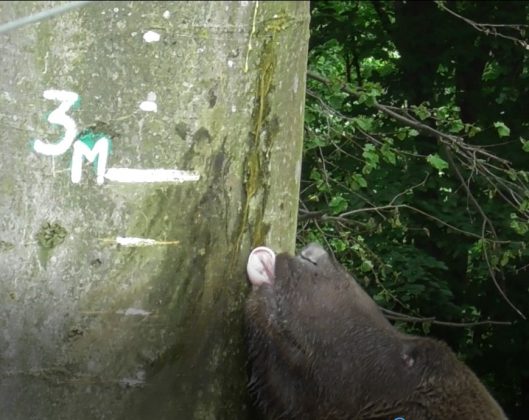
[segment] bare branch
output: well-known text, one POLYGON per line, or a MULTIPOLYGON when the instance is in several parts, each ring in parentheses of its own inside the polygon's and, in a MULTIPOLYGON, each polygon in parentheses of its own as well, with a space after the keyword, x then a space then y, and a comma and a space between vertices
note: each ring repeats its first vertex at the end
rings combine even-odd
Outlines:
MULTIPOLYGON (((474 196, 466 182, 463 176, 459 170, 458 166, 452 156, 450 149, 445 145, 444 150, 451 169, 453 170, 460 182, 462 187, 465 189, 468 198, 483 219, 484 223, 489 226, 491 232, 495 239, 497 239, 497 235, 494 227, 492 223, 474 196)), ((484 234, 481 238, 485 239, 484 234)))
MULTIPOLYGON (((495 286, 501 295, 504 300, 521 318, 525 320, 527 319, 523 313, 516 307, 506 295, 504 291, 500 286, 496 278, 492 264, 491 266, 485 243, 482 248, 484 257, 488 268, 489 273, 495 286)), ((486 223, 484 219, 483 224, 483 231, 486 223)))
MULTIPOLYGON (((480 145, 466 144, 463 137, 444 133, 418 120, 410 115, 407 108, 402 109, 382 104, 375 101, 373 105, 379 111, 405 125, 416 129, 424 135, 436 138, 440 144, 444 145, 454 152, 463 165, 472 168, 472 173, 477 173, 496 190, 509 206, 513 207, 516 212, 520 213, 520 204, 527 198, 528 182, 520 178, 513 181, 508 179, 513 173, 513 169, 509 161, 491 153, 480 145)), ((354 90, 343 83, 339 85, 339 89, 346 93, 355 97, 360 97, 362 89, 354 90)), ((330 86, 334 85, 331 81, 320 75, 313 72, 308 72, 308 77, 330 86)), ((523 212, 523 216, 529 220, 529 212, 523 212)))
POLYGON ((494 321, 490 320, 486 321, 466 322, 457 322, 439 321, 432 317, 417 317, 403 314, 379 307, 388 319, 405 322, 413 322, 428 323, 432 324, 448 326, 453 327, 473 327, 483 325, 512 325, 512 322, 506 321, 494 321))
POLYGON ((443 1, 436 1, 436 4, 442 9, 468 24, 478 31, 483 33, 488 36, 492 36, 509 40, 523 47, 524 49, 529 50, 529 46, 528 42, 522 39, 499 32, 497 28, 506 28, 514 30, 523 36, 525 30, 529 25, 521 24, 499 24, 479 23, 458 14, 446 6, 443 1))

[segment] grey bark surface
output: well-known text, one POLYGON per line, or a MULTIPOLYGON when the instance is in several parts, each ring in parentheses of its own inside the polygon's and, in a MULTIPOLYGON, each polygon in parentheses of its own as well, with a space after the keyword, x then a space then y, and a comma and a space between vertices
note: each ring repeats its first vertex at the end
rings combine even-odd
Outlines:
MULTIPOLYGON (((238 2, 95 2, 71 12, 0 35, 0 251, 0 417, 7 419, 243 419, 247 414, 246 370, 241 307, 248 292, 244 267, 251 246, 268 245, 277 250, 293 251, 299 190, 309 12, 308 2, 238 2), (42 96, 51 90, 76 92, 80 99, 65 113, 76 122, 76 142, 89 149, 103 136, 111 141, 106 169, 173 169, 193 172, 199 180, 182 182, 128 182, 106 179, 98 184, 95 173, 101 154, 91 164, 85 158, 80 182, 72 182, 74 145, 55 157, 36 152, 36 138, 54 146, 65 134, 64 128, 46 119, 61 103, 42 96)), ((62 4, 58 2, 0 2, 0 22, 6 22, 62 4)))

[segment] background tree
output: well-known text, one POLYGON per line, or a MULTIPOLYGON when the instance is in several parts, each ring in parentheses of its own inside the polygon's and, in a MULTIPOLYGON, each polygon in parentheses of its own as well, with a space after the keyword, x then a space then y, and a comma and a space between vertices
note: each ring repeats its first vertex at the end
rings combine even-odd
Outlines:
POLYGON ((430 333, 446 340, 488 385, 512 419, 525 419, 529 410, 529 327, 526 317, 529 312, 528 254, 529 178, 529 115, 527 111, 529 80, 527 32, 529 6, 523 2, 397 2, 312 2, 312 15, 304 159, 298 239, 302 244, 315 240, 326 243, 340 261, 352 268, 392 319, 412 333, 430 333))
POLYGON ((246 358, 242 337, 242 306, 248 289, 244 268, 251 248, 265 243, 279 249, 294 250, 298 202, 309 11, 307 2, 91 2, 59 16, 56 2, 1 2, 0 7, 0 139, 0 418, 5 419, 242 419, 247 415, 246 358), (5 26, 37 13, 41 20, 9 32, 5 26))

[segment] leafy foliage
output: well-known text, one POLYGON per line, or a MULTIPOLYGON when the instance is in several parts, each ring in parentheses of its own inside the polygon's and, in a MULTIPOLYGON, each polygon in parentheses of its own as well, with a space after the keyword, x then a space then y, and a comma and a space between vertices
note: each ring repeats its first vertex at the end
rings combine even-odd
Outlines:
POLYGON ((529 5, 523 2, 394 2, 330 1, 312 3, 312 24, 307 91, 304 162, 299 223, 299 243, 325 242, 339 260, 352 270, 381 306, 407 316, 392 314, 398 325, 413 333, 430 333, 448 341, 484 380, 512 419, 525 419, 529 409, 529 325, 523 316, 529 316, 529 251, 526 245, 529 235, 529 116, 523 103, 529 99, 529 55, 526 38, 529 5))

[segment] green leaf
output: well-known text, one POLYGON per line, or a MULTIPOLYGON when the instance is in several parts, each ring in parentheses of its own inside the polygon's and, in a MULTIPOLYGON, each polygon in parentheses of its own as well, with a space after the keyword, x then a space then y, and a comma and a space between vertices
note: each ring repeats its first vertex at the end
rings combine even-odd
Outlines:
POLYGON ((382 156, 385 161, 394 165, 396 164, 396 156, 394 152, 390 149, 390 145, 389 144, 385 144, 381 147, 380 151, 382 156))
POLYGON ((363 272, 368 272, 373 270, 373 264, 371 260, 364 259, 361 264, 360 269, 363 272))
POLYGON ((319 136, 307 136, 306 140, 305 141, 305 146, 306 150, 310 150, 314 148, 323 147, 327 145, 326 140, 323 138, 319 136))
POLYGON ((367 182, 365 178, 360 174, 353 174, 351 178, 351 185, 354 190, 358 190, 358 189, 367 187, 367 182))
POLYGON ((408 133, 405 128, 400 128, 395 132, 395 136, 396 136, 398 140, 404 140, 408 137, 408 133))
POLYGON ((370 143, 369 143, 364 146, 362 155, 369 164, 375 167, 378 166, 379 161, 379 157, 376 151, 376 149, 374 145, 370 143))
POLYGON ((511 220, 510 227, 518 234, 523 236, 524 235, 528 232, 529 228, 527 223, 520 221, 518 217, 515 213, 511 213, 511 220))
POLYGON ((430 117, 431 117, 431 113, 429 109, 423 104, 420 104, 422 105, 412 107, 413 110, 417 116, 420 120, 424 120, 430 117))
POLYGON ((510 130, 503 122, 499 122, 499 121, 494 123, 494 127, 497 129, 499 137, 506 137, 510 135, 510 130))
POLYGON ((365 160, 365 164, 361 171, 365 175, 369 174, 374 169, 378 168, 379 164, 379 156, 374 145, 369 143, 364 146, 362 155, 365 160))
POLYGON ((465 126, 462 121, 458 119, 459 120, 454 120, 449 123, 448 130, 453 133, 458 133, 462 131, 465 127, 465 126))
POLYGON ((502 256, 500 261, 500 265, 503 267, 505 267, 509 262, 509 261, 513 256, 511 252, 510 251, 506 251, 502 256))
POLYGON ((373 130, 373 118, 362 116, 363 117, 358 117, 354 119, 355 123, 357 124, 359 128, 365 131, 369 132, 373 130))
POLYGON ((346 251, 347 247, 348 249, 348 244, 346 241, 339 239, 335 239, 331 241, 331 245, 334 250, 339 253, 342 252, 346 251))
POLYGON ((473 124, 466 124, 465 127, 465 133, 466 131, 468 138, 473 137, 482 131, 481 127, 477 126, 473 124))
POLYGON ((525 140, 524 138, 520 137, 520 141, 522 142, 522 150, 529 153, 529 141, 525 140))
POLYGON ((434 155, 429 155, 427 158, 427 162, 440 172, 442 172, 449 167, 448 163, 444 160, 437 154, 432 154, 434 155))
POLYGON ((347 209, 348 205, 347 201, 341 196, 334 196, 331 200, 329 204, 329 206, 331 209, 333 214, 337 214, 341 213, 347 209))

